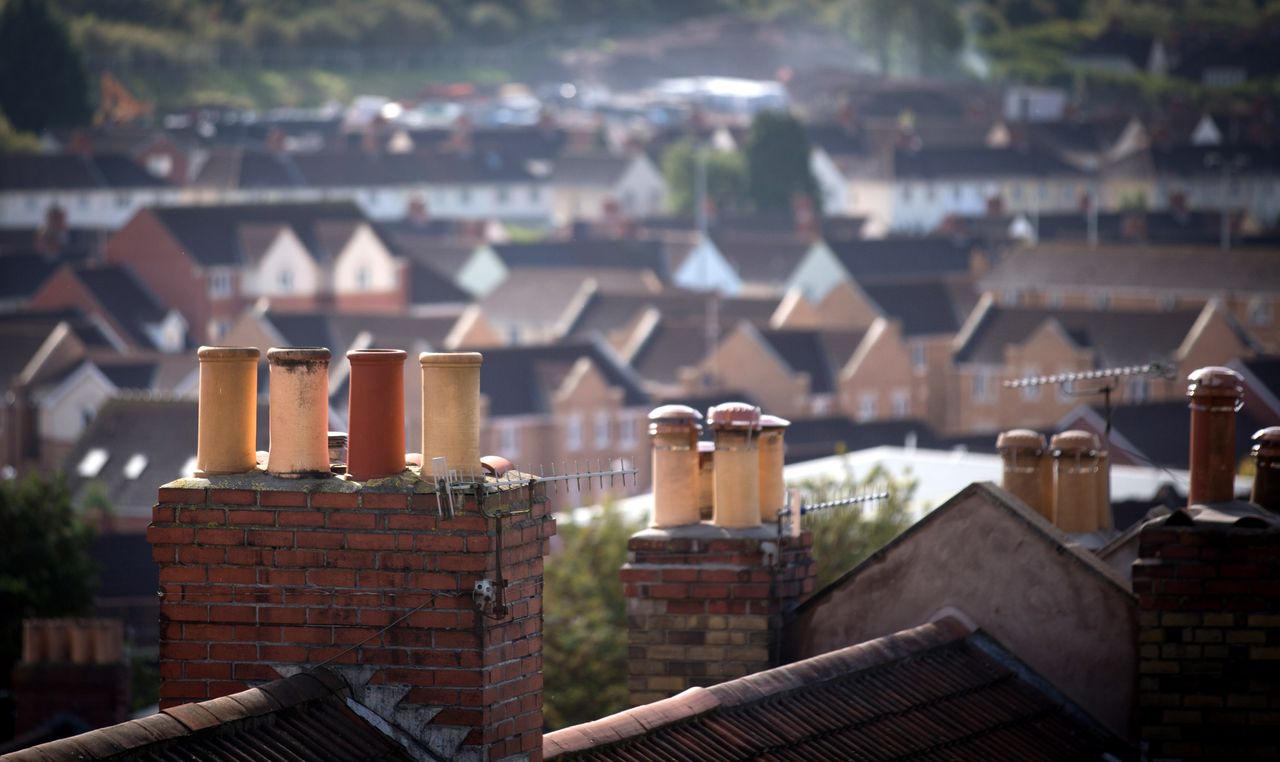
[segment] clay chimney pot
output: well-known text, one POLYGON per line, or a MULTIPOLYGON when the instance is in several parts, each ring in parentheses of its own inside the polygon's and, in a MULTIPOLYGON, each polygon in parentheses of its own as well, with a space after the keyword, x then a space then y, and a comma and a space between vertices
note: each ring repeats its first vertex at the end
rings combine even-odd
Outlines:
POLYGON ((330 352, 325 348, 272 348, 267 352, 270 375, 270 440, 267 471, 273 475, 286 478, 327 477, 331 472, 328 444, 328 375, 330 352))
POLYGON ((1273 426, 1256 431, 1252 438, 1255 443, 1252 450, 1255 461, 1255 475, 1251 498, 1252 502, 1274 513, 1280 513, 1280 426, 1273 426))
POLYGON ((1243 401, 1243 378, 1230 368, 1211 366, 1196 370, 1188 376, 1188 396, 1191 413, 1190 470, 1189 505, 1230 501, 1234 496, 1236 414, 1243 401))
POLYGON ((791 422, 775 415, 761 415, 759 420, 760 426, 760 433, 757 446, 759 457, 759 490, 762 522, 776 522, 778 512, 787 502, 785 483, 783 472, 785 457, 785 432, 791 422))
POLYGON ((197 459, 196 476, 243 473, 256 468, 257 378, 259 350, 253 347, 221 347, 201 346, 197 353, 200 366, 197 459))
POLYGON ((421 443, 424 468, 429 468, 433 458, 444 457, 450 467, 464 473, 474 473, 480 471, 480 370, 484 356, 476 352, 454 353, 421 353, 419 359, 421 370, 421 443))
POLYGON ((403 472, 406 464, 404 448, 404 363, 408 353, 395 349, 364 349, 349 351, 346 355, 351 366, 349 386, 349 449, 348 474, 352 479, 363 480, 397 475, 403 472))
POLYGON ((1002 457, 1002 486, 1035 510, 1047 520, 1053 522, 1053 461, 1046 446, 1045 438, 1037 432, 1027 429, 1014 429, 998 434, 996 448, 1002 457))
POLYGON ((1072 533, 1089 533, 1101 528, 1101 515, 1110 507, 1098 505, 1104 493, 1098 482, 1106 478, 1106 471, 1101 467, 1100 444, 1096 435, 1085 431, 1071 430, 1054 435, 1049 443, 1054 459, 1054 484, 1053 521, 1062 531, 1072 533))
POLYGON ((760 414, 759 407, 740 402, 727 402, 709 409, 707 418, 714 432, 716 451, 713 479, 713 524, 726 528, 752 528, 760 525, 759 459, 757 448, 760 414))
POLYGON ((652 527, 665 527, 695 524, 701 520, 699 505, 700 482, 698 441, 702 416, 693 408, 681 405, 665 405, 653 409, 649 415, 649 433, 652 438, 653 462, 653 487, 654 507, 651 523, 652 527))

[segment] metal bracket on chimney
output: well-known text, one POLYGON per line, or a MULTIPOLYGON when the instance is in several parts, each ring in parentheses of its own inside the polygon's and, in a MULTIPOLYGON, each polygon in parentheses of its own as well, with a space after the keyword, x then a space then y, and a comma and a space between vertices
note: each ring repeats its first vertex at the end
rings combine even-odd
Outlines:
POLYGON ((486 614, 492 614, 497 606, 497 587, 493 581, 488 579, 481 579, 474 582, 472 597, 477 609, 486 614))

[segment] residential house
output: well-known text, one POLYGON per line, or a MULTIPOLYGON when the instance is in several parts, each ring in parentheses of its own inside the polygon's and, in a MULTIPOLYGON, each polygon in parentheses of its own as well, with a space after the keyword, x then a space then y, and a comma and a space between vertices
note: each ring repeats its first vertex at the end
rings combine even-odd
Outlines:
POLYGON ((1249 358, 1236 358, 1227 365, 1241 375, 1245 390, 1245 403, 1251 410, 1258 411, 1264 417, 1280 417, 1280 357, 1272 355, 1249 358))
POLYGON ((824 241, 814 245, 805 255, 787 282, 787 290, 799 289, 810 303, 819 305, 842 285, 849 285, 856 290, 869 283, 882 282, 903 282, 952 275, 957 277, 986 269, 988 256, 972 244, 952 238, 932 236, 928 237, 901 237, 862 240, 824 241))
POLYGON ((979 280, 980 287, 1000 304, 1051 308, 1153 311, 1198 308, 1215 299, 1261 346, 1272 352, 1280 351, 1280 261, 1273 250, 1246 249, 1223 252, 1215 248, 1160 246, 1155 247, 1112 245, 1090 250, 1077 245, 1055 245, 1019 250, 1009 254, 979 280))
POLYGON ((611 205, 616 205, 616 212, 630 218, 641 218, 663 212, 668 204, 668 188, 659 168, 646 154, 638 152, 631 156, 595 155, 566 155, 554 160, 546 182, 552 197, 552 214, 557 224, 564 225, 577 220, 600 220, 610 213, 611 205))
POLYGON ((26 250, 0 251, 0 312, 16 311, 29 308, 31 298, 58 267, 58 263, 45 254, 27 248, 26 250))
POLYGON ((1234 319, 1215 301, 1199 309, 1098 311, 1086 309, 1000 306, 986 294, 956 337, 947 397, 945 432, 992 432, 1009 428, 1050 426, 1079 404, 1079 396, 1100 388, 1099 384, 1086 382, 1006 388, 1004 382, 1027 377, 1161 363, 1168 368, 1167 375, 1137 375, 1120 379, 1112 393, 1113 404, 1180 399, 1186 390, 1183 381, 1192 370, 1208 365, 1222 365, 1235 358, 1251 356, 1255 350, 1234 319))
POLYGON ((66 154, 4 153, 0 156, 0 228, 35 228, 44 223, 49 208, 58 207, 65 211, 67 224, 74 228, 117 229, 144 206, 174 202, 178 197, 178 190, 154 176, 127 156, 116 154, 66 154))
POLYGON ((613 294, 642 296, 659 294, 664 286, 650 270, 638 273, 632 269, 603 267, 582 268, 560 267, 513 268, 504 281, 476 303, 476 307, 505 343, 516 345, 552 343, 563 338, 574 325, 580 313, 595 296, 613 294))
MULTIPOLYGON (((1251 223, 1265 227, 1274 224, 1280 214, 1280 150, 1264 145, 1240 142, 1220 144, 1202 143, 1157 144, 1119 159, 1105 170, 1108 187, 1123 181, 1127 197, 1141 200, 1144 206, 1156 211, 1214 211, 1234 216, 1242 211, 1251 223)), ((1232 220, 1232 234, 1239 233, 1238 224, 1232 220)))
POLYGON ((623 268, 630 270, 640 279, 647 273, 655 275, 663 284, 670 281, 666 252, 662 244, 656 241, 582 239, 550 240, 534 243, 480 244, 455 275, 455 284, 477 297, 486 296, 506 280, 514 269, 544 268, 548 269, 623 268))
POLYGON ((152 290, 137 277, 132 267, 120 264, 69 265, 64 265, 45 281, 31 298, 29 307, 36 310, 78 309, 93 317, 102 329, 109 332, 128 351, 157 351, 167 353, 181 352, 189 348, 187 322, 182 313, 160 301, 152 290))
POLYGON ((142 209, 106 243, 107 261, 129 266, 161 301, 182 313, 196 342, 218 342, 242 310, 263 296, 277 306, 300 309, 330 306, 340 311, 397 311, 405 309, 407 281, 404 263, 361 211, 351 202, 161 207, 142 209))

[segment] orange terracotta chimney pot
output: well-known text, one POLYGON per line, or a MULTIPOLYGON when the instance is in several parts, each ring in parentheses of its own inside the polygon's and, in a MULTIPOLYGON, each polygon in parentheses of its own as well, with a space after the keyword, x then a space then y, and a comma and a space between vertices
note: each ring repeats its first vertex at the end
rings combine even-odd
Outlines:
POLYGON ((739 402, 728 402, 710 408, 707 417, 715 436, 715 451, 713 509, 712 523, 724 528, 748 528, 760 526, 759 459, 757 448, 760 418, 759 407, 739 402))
POLYGON ((255 347, 217 347, 203 346, 198 349, 199 371, 198 442, 195 472, 197 476, 243 473, 256 468, 256 421, 257 372, 260 353, 255 347))
POLYGON ((1053 476, 1053 461, 1047 449, 1044 436, 1030 429, 1014 429, 998 434, 996 448, 1002 459, 1002 487, 1034 509, 1048 521, 1053 522, 1054 483, 1053 476))
POLYGON ((403 472, 406 466, 404 447, 404 363, 408 353, 395 349, 365 349, 349 351, 346 356, 350 364, 348 418, 348 476, 359 481, 397 475, 403 472))
POLYGON ((328 445, 328 375, 330 352, 325 348, 271 348, 267 354, 270 374, 269 449, 267 471, 273 475, 285 478, 328 477, 331 473, 328 445))
POLYGON ((787 498, 783 471, 785 458, 785 432, 791 421, 773 415, 761 415, 760 420, 760 430, 757 446, 759 465, 759 494, 762 522, 776 522, 779 510, 786 505, 787 498))
POLYGON ((700 482, 698 442, 702 417, 696 409, 682 405, 663 405, 652 410, 649 415, 649 433, 652 439, 653 496, 654 506, 650 526, 655 527, 668 527, 695 524, 701 520, 699 501, 700 482))
POLYGON ((444 353, 424 353, 419 356, 421 371, 421 450, 424 469, 430 469, 432 458, 445 457, 450 468, 458 469, 462 473, 477 473, 481 472, 480 453, 480 370, 484 356, 476 352, 444 353))
POLYGON ((1243 398, 1243 378, 1230 368, 1211 366, 1196 370, 1188 376, 1188 395, 1191 414, 1190 439, 1190 482, 1188 501, 1190 505, 1230 501, 1234 495, 1234 480, 1236 468, 1234 442, 1237 410, 1241 407, 1243 398))

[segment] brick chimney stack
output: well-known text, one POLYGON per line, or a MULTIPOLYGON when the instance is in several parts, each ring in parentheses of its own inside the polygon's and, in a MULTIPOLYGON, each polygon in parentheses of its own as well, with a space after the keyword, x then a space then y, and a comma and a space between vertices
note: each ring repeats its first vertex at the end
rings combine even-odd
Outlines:
MULTIPOLYGON (((450 517, 448 496, 437 499, 436 484, 411 468, 365 482, 326 474, 283 479, 252 466, 238 473, 179 480, 161 487, 148 534, 160 571, 161 707, 209 699, 322 665, 348 681, 358 711, 388 729, 417 758, 484 760, 541 758, 541 592, 543 547, 555 529, 540 486, 523 491, 530 512, 504 515, 494 501, 478 502, 475 488, 454 492, 450 517)), ((364 430, 363 447, 380 452, 379 436, 403 451, 403 418, 385 431, 364 430)), ((211 389, 202 384, 201 409, 212 402, 211 389)), ((297 404, 289 400, 272 397, 273 405, 297 404)))
MULTIPOLYGON (((758 409, 735 402, 713 408, 708 416, 719 440, 727 432, 731 441, 719 441, 713 463, 715 521, 700 521, 690 507, 690 496, 696 501, 698 481, 685 487, 692 495, 674 495, 679 511, 655 504, 655 516, 663 517, 662 525, 643 530, 628 540, 628 561, 621 570, 628 615, 630 703, 637 705, 664 698, 694 686, 711 685, 776 666, 783 616, 813 587, 815 570, 811 555, 812 535, 779 533, 777 524, 761 524, 759 497, 757 438, 758 409), (671 526, 666 519, 684 515, 684 525, 671 526)), ((699 450, 689 449, 689 464, 681 464, 684 481, 655 479, 655 500, 666 500, 675 486, 688 481, 699 450)), ((666 427, 670 408, 659 408, 651 414, 666 427)), ((655 462, 664 464, 677 451, 655 452, 655 462)), ((655 436, 655 448, 669 448, 671 442, 655 436)), ((684 413, 687 429, 697 418, 684 413)))

